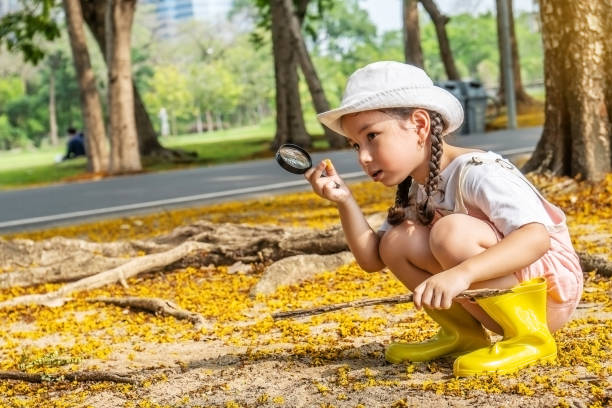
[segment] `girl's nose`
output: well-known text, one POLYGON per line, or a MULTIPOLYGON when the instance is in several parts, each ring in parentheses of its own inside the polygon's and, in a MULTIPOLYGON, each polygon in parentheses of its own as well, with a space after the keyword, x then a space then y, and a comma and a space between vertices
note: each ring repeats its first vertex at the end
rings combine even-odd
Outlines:
POLYGON ((371 154, 368 149, 367 149, 364 148, 359 150, 359 159, 360 163, 364 165, 369 163, 372 161, 372 157, 371 154))

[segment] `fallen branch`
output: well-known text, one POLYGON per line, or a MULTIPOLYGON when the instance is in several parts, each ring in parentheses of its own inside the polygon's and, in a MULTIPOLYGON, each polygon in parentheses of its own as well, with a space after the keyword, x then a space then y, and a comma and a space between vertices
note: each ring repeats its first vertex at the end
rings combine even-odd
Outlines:
MULTIPOLYGON (((323 306, 309 309, 302 309, 290 311, 277 312, 272 314, 273 319, 283 319, 287 318, 308 316, 325 313, 345 308, 354 307, 361 307, 384 304, 395 304, 413 302, 413 293, 390 297, 360 300, 342 303, 323 306)), ((489 297, 510 293, 512 289, 477 289, 464 291, 455 298, 467 298, 471 299, 489 297)))
POLYGON ((191 241, 187 241, 177 247, 165 252, 153 254, 136 258, 124 264, 110 270, 67 284, 55 291, 44 294, 24 295, 0 303, 0 309, 21 305, 36 304, 55 307, 63 305, 66 301, 68 295, 74 292, 96 288, 120 281, 124 282, 129 278, 139 274, 139 273, 151 271, 177 261, 183 258, 190 253, 199 250, 204 250, 210 248, 207 244, 191 241))
POLYGON ((30 382, 34 383, 64 381, 82 381, 94 381, 98 382, 105 381, 119 383, 127 383, 132 384, 136 383, 136 380, 124 374, 105 372, 92 371, 86 372, 74 372, 58 374, 30 373, 26 373, 18 371, 0 371, 0 379, 7 380, 16 380, 30 382))
POLYGON ((206 321, 200 314, 183 309, 172 302, 164 299, 156 298, 125 297, 115 298, 109 298, 97 297, 99 298, 88 299, 88 302, 99 302, 116 305, 122 307, 129 307, 141 309, 156 314, 163 314, 172 316, 178 319, 187 320, 193 323, 196 330, 200 330, 205 325, 206 321))

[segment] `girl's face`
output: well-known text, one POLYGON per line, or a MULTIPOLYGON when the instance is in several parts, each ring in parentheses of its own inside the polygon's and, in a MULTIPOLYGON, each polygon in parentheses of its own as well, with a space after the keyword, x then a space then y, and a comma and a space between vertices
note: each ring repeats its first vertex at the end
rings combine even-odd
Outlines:
POLYGON ((424 184, 428 175, 430 149, 426 139, 429 132, 428 114, 424 130, 420 120, 415 121, 416 113, 412 115, 410 119, 398 119, 380 111, 372 110, 347 115, 342 118, 342 126, 351 146, 356 150, 359 162, 365 172, 375 181, 380 182, 386 186, 393 186, 397 185, 410 175, 419 183, 424 184))

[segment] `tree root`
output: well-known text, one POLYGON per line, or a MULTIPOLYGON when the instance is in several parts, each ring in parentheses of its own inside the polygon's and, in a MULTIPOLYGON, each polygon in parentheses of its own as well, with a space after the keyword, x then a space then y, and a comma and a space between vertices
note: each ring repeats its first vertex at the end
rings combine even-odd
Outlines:
POLYGON ((105 381, 119 383, 124 383, 133 384, 137 382, 135 379, 124 374, 108 372, 89 371, 79 372, 74 372, 58 374, 30 373, 26 373, 18 371, 0 371, 0 379, 7 380, 16 380, 35 383, 63 381, 71 381, 83 382, 90 381, 101 382, 105 381))
POLYGON ((612 262, 609 261, 605 255, 597 254, 590 254, 584 251, 577 251, 583 271, 587 272, 591 271, 596 270, 598 274, 609 277, 612 276, 612 262))
POLYGON ((0 308, 6 308, 20 305, 35 304, 50 306, 62 306, 68 299, 65 297, 74 292, 92 289, 104 286, 119 281, 126 285, 127 279, 140 273, 154 270, 180 260, 188 254, 197 250, 204 251, 209 249, 209 245, 197 242, 187 241, 177 247, 165 252, 136 258, 120 266, 104 272, 67 284, 55 291, 44 294, 24 295, 0 303, 0 308))
MULTIPOLYGON (((189 226, 177 228, 169 234, 145 241, 112 242, 103 244, 57 237, 41 242, 26 240, 5 241, 0 238, 0 268, 16 270, 0 274, 0 288, 55 282, 72 282, 55 291, 45 294, 27 295, 0 302, 0 309, 31 303, 59 307, 70 293, 100 287, 118 281, 125 286, 127 279, 140 273, 163 269, 215 265, 231 265, 239 262, 258 265, 255 269, 292 256, 313 254, 324 255, 338 254, 348 249, 341 226, 335 226, 323 231, 312 229, 223 223, 219 224, 201 220, 189 226)), ((612 263, 604 256, 579 252, 580 261, 585 271, 597 270, 599 274, 612 277, 612 263)), ((561 188, 572 188, 569 183, 561 188)))
POLYGON ((88 302, 99 302, 116 305, 122 307, 130 307, 144 310, 156 314, 163 314, 172 316, 178 319, 188 320, 194 324, 195 330, 200 330, 206 325, 206 321, 202 315, 181 308, 172 302, 164 299, 154 298, 127 297, 113 298, 107 298, 100 297, 96 298, 88 299, 88 302))

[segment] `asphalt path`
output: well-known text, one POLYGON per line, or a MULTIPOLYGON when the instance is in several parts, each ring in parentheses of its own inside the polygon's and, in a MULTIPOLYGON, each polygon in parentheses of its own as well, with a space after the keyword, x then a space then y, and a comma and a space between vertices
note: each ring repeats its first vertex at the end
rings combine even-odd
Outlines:
MULTIPOLYGON (((60 184, 39 188, 32 188, 0 192, 0 233, 28 230, 122 215, 131 215, 208 204, 224 200, 274 194, 280 192, 302 190, 309 188, 302 176, 290 174, 281 169, 274 160, 268 159, 183 170, 109 178, 100 181, 60 184)), ((495 151, 509 157, 532 152, 541 135, 541 127, 466 135, 449 136, 448 142, 454 145, 495 151)), ((341 176, 347 181, 367 178, 358 165, 353 150, 347 149, 336 151, 313 154, 313 162, 317 163, 324 158, 330 158, 341 176)))

